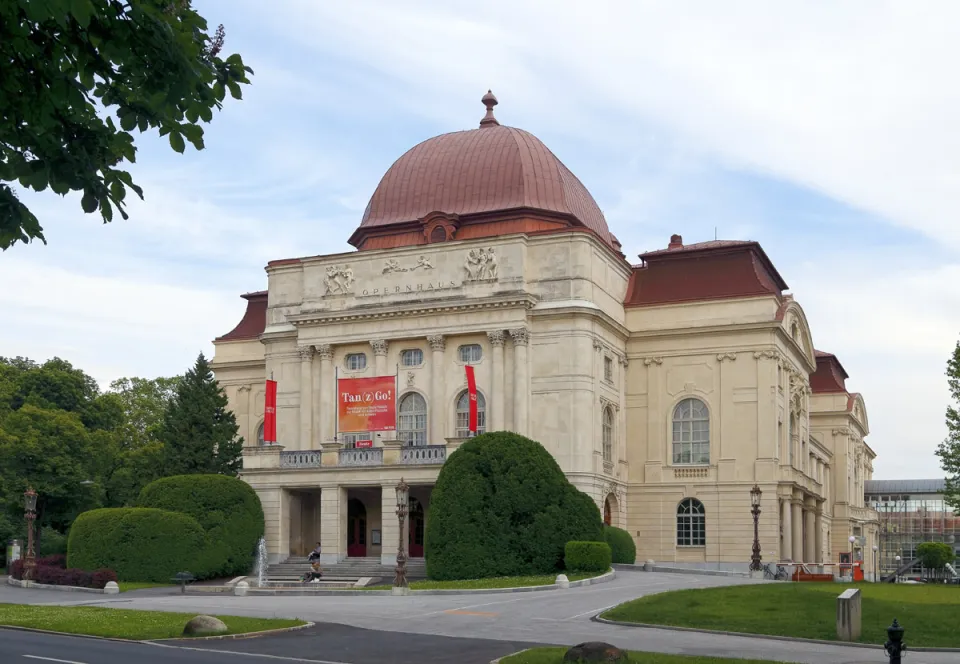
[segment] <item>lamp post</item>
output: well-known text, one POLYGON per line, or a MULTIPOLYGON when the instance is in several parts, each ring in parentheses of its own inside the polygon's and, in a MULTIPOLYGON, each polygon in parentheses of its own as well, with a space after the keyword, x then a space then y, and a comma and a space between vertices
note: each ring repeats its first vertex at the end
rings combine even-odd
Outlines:
POLYGON ((28 539, 23 568, 23 578, 26 580, 32 580, 34 575, 34 570, 36 565, 34 547, 34 528, 36 517, 37 494, 31 487, 24 494, 25 516, 28 528, 28 539))
POLYGON ((874 568, 873 572, 874 578, 874 582, 878 582, 879 578, 878 557, 878 553, 879 547, 876 545, 873 546, 874 562, 874 568))
POLYGON ((761 548, 759 540, 758 524, 761 511, 760 507, 762 492, 758 485, 755 485, 750 492, 752 509, 751 507, 751 513, 753 517, 754 533, 751 561, 749 569, 752 571, 762 571, 762 566, 761 548))
POLYGON ((896 565, 895 573, 895 577, 894 582, 899 582, 899 571, 901 560, 901 556, 896 554, 895 559, 895 567, 896 565))
POLYGON ((408 495, 409 487, 402 477, 396 488, 396 492, 397 508, 396 512, 399 524, 399 537, 397 557, 397 565, 395 569, 394 590, 394 594, 405 594, 407 590, 408 586, 406 575, 406 561, 404 537, 404 525, 408 509, 408 495))

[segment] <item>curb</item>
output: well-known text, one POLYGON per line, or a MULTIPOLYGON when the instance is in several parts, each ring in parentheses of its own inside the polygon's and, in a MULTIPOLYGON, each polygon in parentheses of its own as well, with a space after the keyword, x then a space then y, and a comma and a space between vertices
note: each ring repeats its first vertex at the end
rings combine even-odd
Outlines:
POLYGON ((509 657, 513 657, 524 653, 533 650, 532 648, 526 649, 509 654, 491 661, 490 664, 499 664, 509 657))
POLYGON ((104 589, 89 588, 48 584, 42 584, 27 580, 18 580, 11 577, 7 577, 7 585, 24 589, 30 589, 51 590, 63 592, 75 592, 110 595, 118 593, 109 593, 104 589))
MULTIPOLYGON (((393 595, 391 590, 352 590, 348 589, 332 590, 311 590, 299 588, 268 590, 250 588, 247 592, 247 596, 373 596, 393 595)), ((560 586, 555 583, 546 585, 505 588, 473 589, 438 589, 410 590, 407 596, 420 595, 471 595, 502 594, 561 590, 560 586)), ((569 588, 577 588, 607 582, 616 578, 616 570, 612 569, 601 575, 569 583, 569 588)), ((191 594, 189 588, 187 594, 191 594)))
MULTIPOLYGON (((591 621, 599 623, 618 626, 684 632, 691 632, 715 635, 722 635, 789 642, 807 643, 836 646, 842 648, 879 649, 883 648, 882 644, 858 643, 773 635, 714 630, 676 626, 628 622, 611 620, 602 618, 600 613, 591 618, 591 621)), ((960 648, 944 648, 909 646, 909 652, 956 652, 960 653, 960 648)))
POLYGON ((254 638, 304 629, 315 626, 314 622, 307 622, 303 625, 238 634, 222 635, 216 635, 204 637, 175 637, 163 639, 148 639, 144 640, 130 639, 64 632, 18 626, 0 625, 0 630, 11 630, 70 637, 91 639, 136 644, 142 644, 165 645, 165 642, 174 641, 180 642, 185 641, 199 641, 233 639, 254 638))
POLYGON ((644 564, 626 564, 619 563, 611 565, 615 569, 620 569, 626 571, 678 574, 712 576, 728 578, 750 578, 749 574, 731 571, 694 568, 683 568, 655 565, 648 570, 644 564))

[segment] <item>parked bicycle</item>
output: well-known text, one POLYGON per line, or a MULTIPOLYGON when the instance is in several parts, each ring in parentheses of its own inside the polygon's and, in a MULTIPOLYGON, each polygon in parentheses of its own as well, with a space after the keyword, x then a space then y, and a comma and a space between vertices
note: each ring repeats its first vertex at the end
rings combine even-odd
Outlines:
POLYGON ((764 578, 770 580, 780 580, 785 581, 789 579, 789 574, 783 566, 779 565, 774 566, 772 563, 764 564, 764 578))

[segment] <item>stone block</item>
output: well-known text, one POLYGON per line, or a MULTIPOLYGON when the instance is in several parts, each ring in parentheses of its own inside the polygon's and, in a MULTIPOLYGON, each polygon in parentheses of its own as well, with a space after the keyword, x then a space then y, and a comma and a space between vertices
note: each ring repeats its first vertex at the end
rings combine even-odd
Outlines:
POLYGON ((117 583, 113 581, 108 581, 105 585, 104 590, 104 594, 119 594, 120 591, 117 583))
POLYGON ((560 588, 570 588, 570 583, 568 578, 565 574, 561 574, 556 577, 555 584, 560 588))
POLYGON ((629 660, 626 652, 609 644, 601 642, 586 642, 574 646, 567 651, 563 658, 563 662, 621 664, 626 664, 629 660))
POLYGON ((239 581, 234 587, 234 596, 246 596, 248 592, 250 587, 248 581, 239 581))
POLYGON ((859 589, 847 589, 837 597, 837 613, 836 624, 838 639, 842 641, 858 641, 861 634, 861 593, 859 589))
POLYGON ((183 636, 207 636, 227 633, 228 629, 224 623, 215 617, 204 615, 200 615, 191 619, 185 626, 183 632, 183 636))

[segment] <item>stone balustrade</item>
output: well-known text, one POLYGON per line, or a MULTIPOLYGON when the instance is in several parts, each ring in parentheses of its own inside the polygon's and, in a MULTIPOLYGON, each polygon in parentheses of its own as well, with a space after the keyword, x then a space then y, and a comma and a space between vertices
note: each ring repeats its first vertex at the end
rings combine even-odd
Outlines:
POLYGON ((333 469, 392 466, 399 465, 442 465, 449 454, 456 449, 461 441, 453 440, 444 445, 407 446, 397 441, 387 441, 383 447, 357 448, 344 448, 338 443, 323 443, 323 450, 285 450, 280 444, 258 447, 244 447, 243 452, 243 470, 250 471, 278 469, 285 470, 310 469, 333 469))

